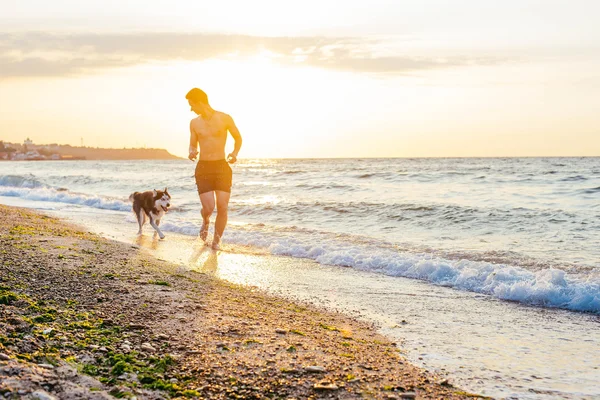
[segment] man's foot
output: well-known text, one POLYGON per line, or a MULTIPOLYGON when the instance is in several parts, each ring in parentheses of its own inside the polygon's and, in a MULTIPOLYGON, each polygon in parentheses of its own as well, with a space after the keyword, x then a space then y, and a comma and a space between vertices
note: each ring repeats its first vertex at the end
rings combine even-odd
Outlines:
POLYGON ((213 241, 211 247, 214 250, 220 250, 220 246, 221 238, 217 235, 215 235, 213 239, 213 241))
POLYGON ((207 239, 209 226, 210 220, 204 220, 204 218, 200 229, 199 234, 200 239, 206 242, 207 239))

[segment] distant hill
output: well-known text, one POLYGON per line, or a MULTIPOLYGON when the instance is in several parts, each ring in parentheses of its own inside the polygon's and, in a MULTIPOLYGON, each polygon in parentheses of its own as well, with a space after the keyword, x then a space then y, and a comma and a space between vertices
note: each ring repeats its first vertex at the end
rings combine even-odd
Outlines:
POLYGON ((147 148, 127 148, 119 149, 103 148, 81 147, 76 147, 68 145, 61 145, 57 146, 48 146, 48 149, 63 156, 70 156, 78 158, 84 158, 88 160, 131 160, 142 159, 165 160, 175 160, 181 158, 171 154, 165 149, 147 148))
POLYGON ((150 148, 121 148, 123 149, 109 148, 79 147, 75 146, 54 144, 38 144, 28 143, 24 145, 20 144, 6 143, 0 141, 3 147, 10 147, 14 151, 20 152, 35 151, 44 156, 50 156, 54 154, 60 155, 62 159, 110 160, 139 160, 143 159, 160 160, 170 160, 183 159, 169 153, 166 149, 150 148))

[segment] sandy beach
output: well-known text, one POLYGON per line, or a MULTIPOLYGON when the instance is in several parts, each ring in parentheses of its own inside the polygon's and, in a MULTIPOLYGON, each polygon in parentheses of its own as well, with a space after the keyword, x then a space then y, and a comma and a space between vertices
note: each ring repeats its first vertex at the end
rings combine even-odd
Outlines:
POLYGON ((295 303, 216 279, 210 275, 186 270, 147 255, 134 246, 101 238, 54 218, 26 210, 1 206, 0 251, 2 263, 0 274, 2 313, 0 317, 0 393, 7 398, 73 399, 80 398, 264 398, 398 398, 469 398, 474 396, 454 387, 443 379, 411 365, 402 358, 396 345, 375 332, 374 327, 342 315, 323 311, 309 305, 295 303))

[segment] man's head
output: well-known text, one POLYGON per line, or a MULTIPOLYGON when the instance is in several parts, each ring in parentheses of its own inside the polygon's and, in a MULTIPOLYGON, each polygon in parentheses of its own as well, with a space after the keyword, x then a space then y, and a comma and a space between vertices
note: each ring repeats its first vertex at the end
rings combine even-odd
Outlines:
POLYGON ((211 109, 208 100, 207 94, 199 88, 194 88, 187 93, 186 98, 189 104, 192 111, 199 115, 205 116, 207 111, 211 109))

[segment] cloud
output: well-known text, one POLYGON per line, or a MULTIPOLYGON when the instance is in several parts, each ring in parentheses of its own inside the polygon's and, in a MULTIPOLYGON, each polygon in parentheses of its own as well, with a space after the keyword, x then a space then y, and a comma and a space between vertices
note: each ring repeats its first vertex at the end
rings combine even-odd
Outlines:
POLYGON ((177 60, 198 61, 226 57, 241 57, 266 52, 279 62, 366 73, 399 74, 435 68, 494 62, 490 59, 475 59, 464 57, 453 57, 439 59, 384 52, 380 50, 382 42, 371 39, 335 37, 261 37, 257 36, 195 33, 121 33, 99 34, 85 33, 63 34, 48 34, 36 32, 20 33, 0 33, 0 78, 47 76, 64 76, 82 74, 108 68, 124 67, 152 62, 177 60))

